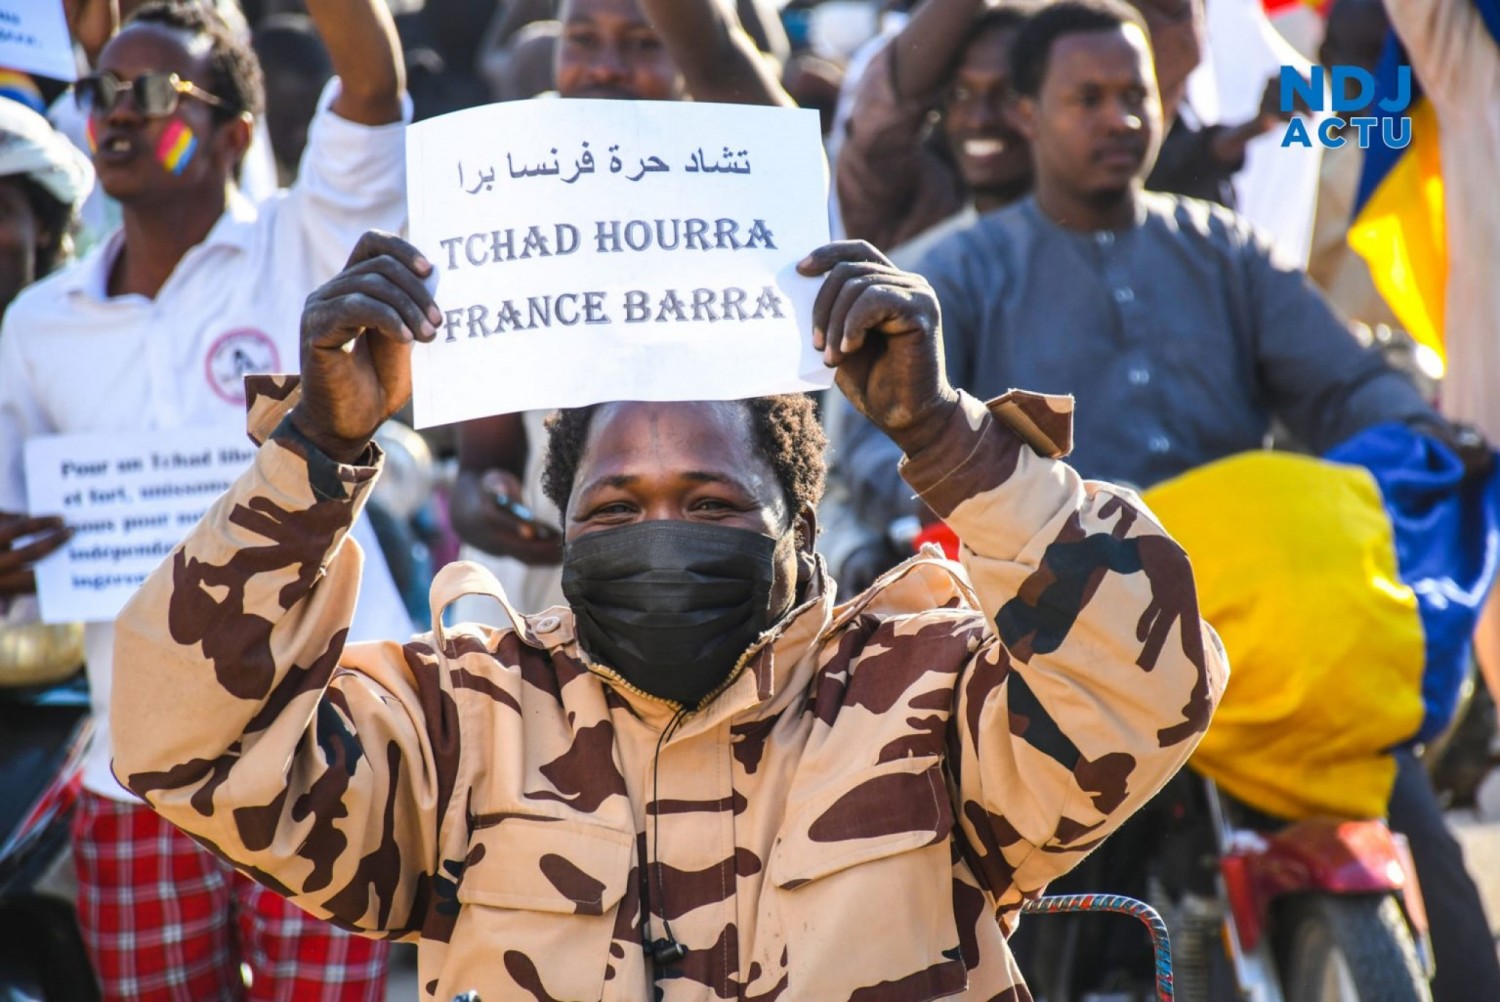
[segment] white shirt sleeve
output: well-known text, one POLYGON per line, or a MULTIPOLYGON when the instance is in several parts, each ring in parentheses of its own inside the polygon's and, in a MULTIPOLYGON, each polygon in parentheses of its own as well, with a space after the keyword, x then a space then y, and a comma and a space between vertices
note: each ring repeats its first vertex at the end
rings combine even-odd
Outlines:
POLYGON ((1384 0, 1392 24, 1408 53, 1415 75, 1440 111, 1464 99, 1468 90, 1484 78, 1473 73, 1476 58, 1495 59, 1496 44, 1471 0, 1384 0))
POLYGON ((263 116, 255 122, 250 142, 242 161, 239 182, 240 191, 253 202, 261 202, 276 195, 280 187, 266 120, 263 116))
POLYGON ((329 106, 339 84, 336 77, 328 86, 310 128, 297 179, 277 208, 277 247, 284 247, 287 240, 300 240, 316 282, 325 281, 342 268, 359 237, 370 228, 403 234, 407 226, 405 167, 405 129, 411 118, 411 99, 403 95, 402 121, 380 126, 360 125, 339 117, 329 106))
MULTIPOLYGON (((27 512, 24 470, 24 442, 31 437, 51 433, 52 429, 35 395, 31 380, 31 368, 22 351, 18 303, 13 301, 0 330, 0 512, 27 512)), ((42 511, 39 515, 56 514, 42 511)))

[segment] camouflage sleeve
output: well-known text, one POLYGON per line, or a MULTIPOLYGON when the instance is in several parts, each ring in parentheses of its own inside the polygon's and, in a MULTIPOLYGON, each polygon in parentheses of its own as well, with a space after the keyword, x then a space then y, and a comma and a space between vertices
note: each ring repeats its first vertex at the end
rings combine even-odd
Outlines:
POLYGON ((965 394, 948 430, 933 447, 903 461, 902 474, 962 540, 962 557, 995 635, 975 652, 959 684, 949 762, 957 781, 959 820, 971 860, 1008 922, 1023 900, 1074 865, 1159 789, 1186 760, 1207 725, 1228 673, 1216 635, 1199 617, 1190 562, 1131 491, 1080 478, 1061 458, 1071 447, 1071 399, 1012 392, 985 404, 965 394))
POLYGON ((358 592, 363 554, 346 534, 372 487, 381 457, 372 449, 370 466, 343 466, 325 458, 282 422, 253 463, 139 591, 117 620, 112 713, 115 774, 159 813, 247 873, 315 914, 355 930, 401 936, 420 919, 436 864, 438 831, 456 776, 457 722, 451 699, 442 691, 434 658, 418 644, 343 644, 358 592))

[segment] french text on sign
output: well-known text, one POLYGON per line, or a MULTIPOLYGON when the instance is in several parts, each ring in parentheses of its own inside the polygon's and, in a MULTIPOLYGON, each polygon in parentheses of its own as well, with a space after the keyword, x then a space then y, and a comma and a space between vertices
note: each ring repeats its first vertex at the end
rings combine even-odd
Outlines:
POLYGON ((539 100, 490 105, 424 121, 408 129, 408 183, 412 241, 440 271, 438 301, 445 317, 436 342, 416 345, 413 356, 414 415, 418 428, 513 411, 584 405, 605 400, 727 399, 826 388, 832 377, 810 345, 811 309, 820 282, 796 274, 795 263, 828 240, 827 171, 816 114, 803 110, 674 102, 539 100))
POLYGON ((191 429, 122 435, 88 434, 50 436, 27 440, 25 456, 29 512, 61 515, 75 534, 60 551, 38 565, 36 572, 42 615, 47 622, 112 620, 135 590, 253 459, 255 450, 242 431, 231 429, 191 429))

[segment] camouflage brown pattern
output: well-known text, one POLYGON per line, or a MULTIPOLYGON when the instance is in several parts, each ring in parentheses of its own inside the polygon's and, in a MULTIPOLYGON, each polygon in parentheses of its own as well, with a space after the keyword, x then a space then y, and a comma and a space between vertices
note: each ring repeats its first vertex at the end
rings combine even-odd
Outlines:
POLYGON ((1017 433, 1027 445, 1040 455, 1050 458, 1061 458, 1072 452, 1072 419, 1073 401, 1070 396, 1048 395, 1013 390, 988 403, 989 408, 1017 433))
MULTIPOLYGON (((470 988, 498 1000, 1011 999, 1030 999, 1004 940, 1024 900, 1074 865, 1185 762, 1222 691, 1227 671, 1215 636, 1198 618, 1188 561, 1130 492, 1082 481, 1066 466, 1025 447, 996 410, 967 397, 937 446, 903 464, 903 474, 964 540, 964 568, 924 553, 841 606, 821 574, 802 605, 759 644, 740 677, 654 751, 676 707, 617 687, 586 664, 566 608, 524 616, 509 608, 510 628, 442 627, 440 612, 462 593, 500 594, 492 578, 472 564, 449 565, 433 585, 434 631, 410 642, 344 646, 362 558, 345 533, 371 485, 370 470, 336 466, 279 430, 236 485, 140 592, 118 622, 115 767, 122 779, 179 826, 314 913, 366 933, 419 942, 423 998, 445 1001, 470 988), (661 936, 663 916, 688 952, 680 963, 655 970, 642 939, 661 936), (313 484, 344 485, 344 500, 313 484)), ((1054 444, 1067 439, 1056 407, 1027 405, 1054 444)), ((260 400, 263 431, 295 397, 295 390, 260 400)))

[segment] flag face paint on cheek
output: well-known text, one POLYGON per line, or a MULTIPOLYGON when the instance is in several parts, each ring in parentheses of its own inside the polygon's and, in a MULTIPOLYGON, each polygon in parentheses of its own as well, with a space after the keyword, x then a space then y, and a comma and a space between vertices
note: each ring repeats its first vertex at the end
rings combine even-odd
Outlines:
POLYGON ((175 175, 180 175, 192 160, 197 148, 197 140, 191 129, 179 120, 174 120, 166 126, 156 151, 157 157, 167 171, 175 175))
POLYGON ((46 105, 41 93, 28 74, 8 69, 0 69, 0 97, 8 98, 26 106, 39 114, 45 115, 46 105))
POLYGON ((97 126, 91 114, 86 119, 86 125, 85 132, 90 154, 97 153, 97 126))

